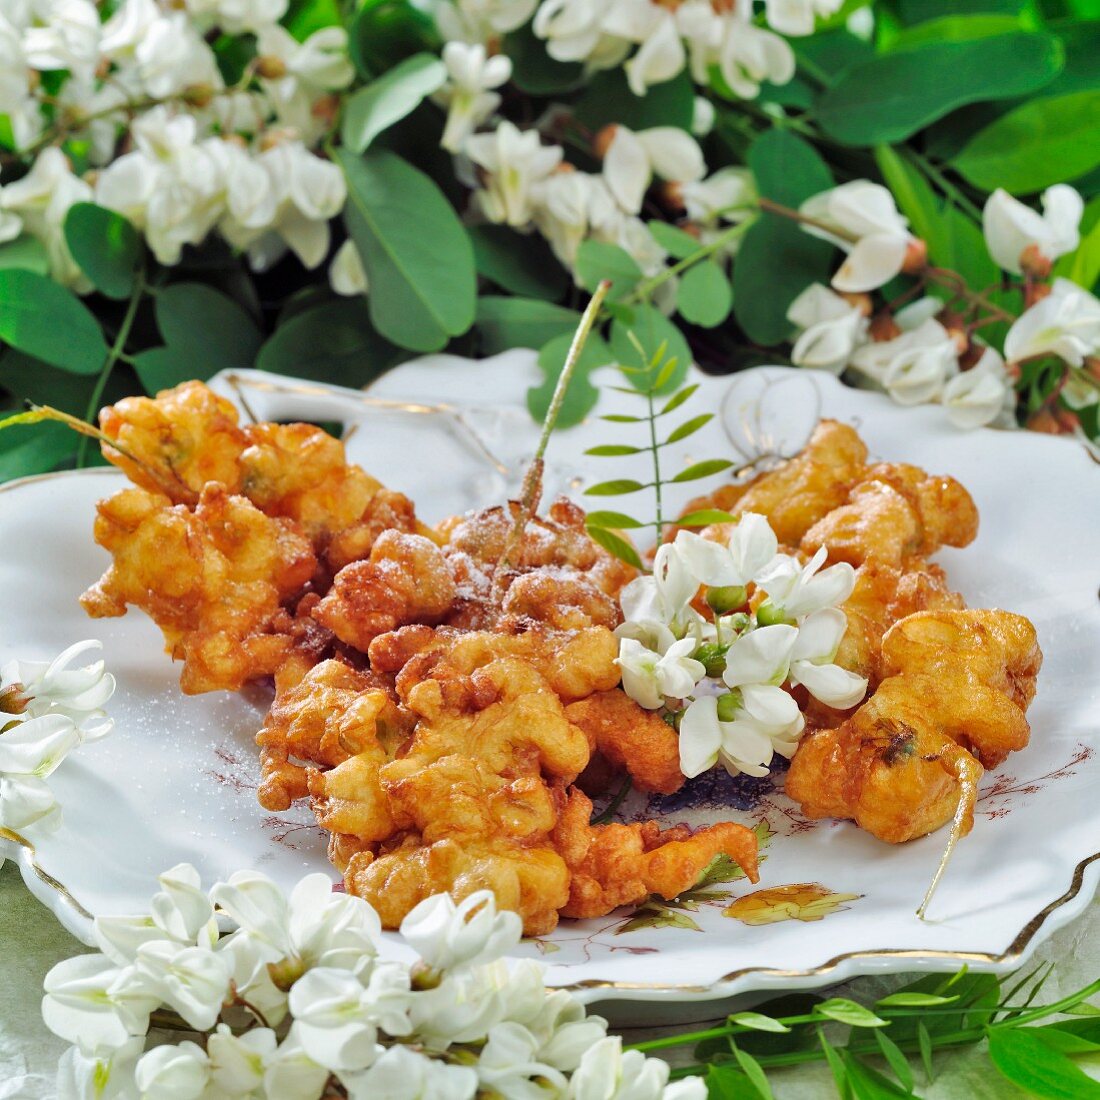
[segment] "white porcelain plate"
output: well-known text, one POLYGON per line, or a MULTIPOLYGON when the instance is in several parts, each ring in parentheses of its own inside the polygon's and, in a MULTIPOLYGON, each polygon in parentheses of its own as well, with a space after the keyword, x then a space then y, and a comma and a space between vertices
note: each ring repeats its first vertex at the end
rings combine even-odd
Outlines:
MULTIPOLYGON (((719 413, 707 428, 667 452, 673 464, 774 448, 789 453, 801 446, 819 413, 856 424, 875 455, 954 475, 970 489, 981 509, 981 532, 972 547, 940 555, 951 581, 974 606, 1002 606, 1034 620, 1046 657, 1032 714, 1033 742, 985 780, 974 832, 962 842, 925 922, 913 913, 942 851, 942 834, 895 848, 847 824, 809 822, 767 782, 699 781, 687 794, 632 807, 669 824, 735 818, 770 834, 758 888, 741 881, 718 884, 703 899, 587 922, 569 922, 524 950, 544 956, 552 983, 576 988, 587 999, 698 1001, 750 991, 821 985, 868 972, 973 967, 1002 971, 1017 966, 1038 942, 1085 907, 1100 871, 1100 757, 1096 756, 1100 702, 1100 471, 1074 443, 1028 433, 957 432, 936 408, 901 409, 880 396, 846 388, 830 377, 770 368, 724 379, 704 378, 681 418, 709 409, 719 413)), ((20 859, 27 884, 78 937, 90 940, 90 915, 142 911, 159 872, 186 859, 210 882, 243 867, 261 868, 288 886, 309 870, 332 871, 307 807, 273 816, 254 799, 258 769, 253 739, 268 700, 264 692, 184 698, 156 627, 141 613, 95 623, 85 619, 76 598, 108 562, 91 535, 95 501, 124 484, 114 470, 31 479, 0 490, 0 659, 47 657, 79 638, 101 637, 120 688, 110 707, 118 723, 112 735, 73 754, 50 780, 65 810, 61 830, 36 840, 36 851, 0 840, 0 853, 20 859)), ((351 458, 413 498, 426 521, 500 500, 515 488, 538 431, 524 406, 526 390, 540 380, 532 352, 512 352, 478 364, 435 355, 384 375, 366 394, 255 373, 219 376, 214 386, 258 419, 342 420, 351 458)), ((622 475, 649 480, 643 457, 593 459, 582 452, 596 443, 633 441, 638 426, 604 423, 594 415, 551 439, 546 495, 622 475)), ((604 388, 597 412, 637 412, 640 400, 604 388)), ((665 503, 671 512, 718 479, 684 485, 665 503)), ((643 515, 649 506, 640 493, 622 502, 643 515)))

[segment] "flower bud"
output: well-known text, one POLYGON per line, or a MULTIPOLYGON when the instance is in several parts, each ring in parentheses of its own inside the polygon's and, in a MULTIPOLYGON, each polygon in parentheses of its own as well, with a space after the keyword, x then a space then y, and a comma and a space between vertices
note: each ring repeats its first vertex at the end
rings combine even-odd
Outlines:
POLYGON ((907 247, 901 270, 906 274, 916 274, 923 270, 928 264, 928 248, 926 242, 921 239, 917 238, 910 241, 907 247))
POLYGON ((735 689, 718 697, 717 702, 717 716, 720 721, 727 722, 735 720, 738 711, 741 707, 743 702, 741 692, 735 689))
POLYGON ((693 658, 703 664, 707 675, 711 677, 720 677, 725 670, 727 646, 709 643, 700 646, 695 652, 693 658))
POLYGON ((663 209, 672 214, 682 214, 685 209, 685 203, 682 183, 675 181, 665 181, 659 185, 656 191, 657 198, 663 209))
POLYGON ((1037 244, 1031 243, 1022 250, 1019 258, 1021 273, 1034 279, 1045 280, 1050 276, 1053 264, 1051 259, 1044 255, 1037 244))
POLYGON ((747 592, 745 587, 741 585, 707 587, 705 597, 706 602, 710 608, 721 615, 744 606, 747 599, 747 592))
POLYGON ((782 624, 789 622, 782 608, 775 606, 771 600, 767 600, 756 609, 756 618, 759 626, 768 626, 782 624))
POLYGON ((0 689, 0 713, 17 715, 23 713, 30 701, 30 696, 26 695, 22 684, 14 683, 0 689))
POLYGON ((288 71, 286 64, 281 58, 274 56, 264 56, 257 59, 256 64, 256 70, 259 76, 265 79, 276 80, 286 76, 288 71))
POLYGON ((1054 435, 1063 434, 1063 428, 1049 408, 1043 408, 1031 416, 1026 423, 1026 427, 1031 430, 1054 435))
POLYGON ((331 94, 319 97, 312 105, 310 113, 312 117, 328 125, 333 124, 339 112, 340 106, 340 100, 338 96, 331 94))
POLYGON ((1085 371, 1096 381, 1100 382, 1100 357, 1090 356, 1085 358, 1083 366, 1085 371))
POLYGON ((182 97, 186 104, 200 109, 208 106, 214 97, 215 93, 214 87, 209 84, 199 84, 190 86, 184 90, 182 97))
POLYGON ((873 303, 870 295, 865 292, 842 292, 838 295, 860 312, 863 317, 870 317, 873 311, 873 303))

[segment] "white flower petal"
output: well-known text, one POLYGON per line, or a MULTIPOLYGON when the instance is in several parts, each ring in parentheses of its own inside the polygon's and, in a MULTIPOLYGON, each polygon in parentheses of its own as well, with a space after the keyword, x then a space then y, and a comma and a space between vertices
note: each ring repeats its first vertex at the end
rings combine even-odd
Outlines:
POLYGON ((781 684, 786 677, 791 654, 798 634, 796 627, 782 624, 761 627, 741 635, 733 643, 727 653, 723 680, 730 688, 753 684, 781 684))

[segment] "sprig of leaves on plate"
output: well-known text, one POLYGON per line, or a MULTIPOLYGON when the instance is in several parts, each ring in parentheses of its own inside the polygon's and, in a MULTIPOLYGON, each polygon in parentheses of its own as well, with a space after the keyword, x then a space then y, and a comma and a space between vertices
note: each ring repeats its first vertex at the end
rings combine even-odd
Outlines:
POLYGON ((1003 981, 992 974, 971 973, 965 967, 954 975, 927 975, 867 1005, 847 998, 805 993, 782 996, 751 1011, 734 1013, 717 1027, 636 1044, 632 1048, 648 1054, 693 1045, 696 1063, 675 1067, 673 1077, 705 1074, 711 1097, 772 1098, 769 1071, 811 1062, 824 1062, 830 1067, 839 1097, 867 1100, 919 1097, 917 1061, 926 1084, 935 1081, 937 1053, 984 1042, 992 1065, 1004 1078, 1033 1095, 1047 1098, 1100 1097, 1100 1083, 1085 1073, 1077 1063, 1100 1055, 1100 1008, 1088 1000, 1100 992, 1100 979, 1048 1005, 1033 1005, 1054 967, 1051 963, 1003 981))

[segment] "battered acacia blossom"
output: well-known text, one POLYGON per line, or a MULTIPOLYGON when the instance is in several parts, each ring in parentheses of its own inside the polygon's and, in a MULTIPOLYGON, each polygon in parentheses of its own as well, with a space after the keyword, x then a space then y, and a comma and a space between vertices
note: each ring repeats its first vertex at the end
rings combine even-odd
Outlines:
POLYGON ((379 918, 363 899, 333 893, 326 875, 308 875, 288 897, 264 875, 243 871, 203 893, 195 869, 184 863, 162 875, 149 917, 98 918, 94 932, 105 953, 81 956, 56 965, 45 978, 44 1019, 55 1033, 75 1044, 61 1058, 57 1089, 65 1097, 176 1100, 316 1100, 337 1084, 353 1099, 470 1100, 483 1093, 540 1100, 703 1100, 707 1089, 699 1077, 670 1084, 668 1063, 628 1050, 569 993, 545 988, 543 966, 532 960, 503 960, 520 943, 521 925, 516 914, 498 911, 491 892, 476 892, 457 904, 447 894, 428 898, 407 915, 401 933, 420 958, 412 963, 379 959, 379 918), (269 1015, 248 983, 233 978, 231 961, 247 942, 284 999, 283 1013, 269 1015), (203 1037, 146 1047, 151 1013, 166 1006, 203 1037), (218 939, 216 915, 237 925, 228 936, 218 939))

